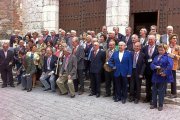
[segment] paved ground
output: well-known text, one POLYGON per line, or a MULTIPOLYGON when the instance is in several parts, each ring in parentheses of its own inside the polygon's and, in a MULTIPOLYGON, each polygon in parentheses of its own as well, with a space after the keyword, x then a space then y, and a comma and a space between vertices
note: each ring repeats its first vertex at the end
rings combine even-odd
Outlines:
POLYGON ((148 104, 140 103, 136 105, 132 103, 121 104, 120 102, 114 103, 111 98, 102 98, 104 97, 97 98, 93 97, 89 97, 87 93, 81 96, 77 95, 73 100, 67 96, 61 96, 57 93, 45 92, 40 89, 42 88, 35 88, 32 92, 28 93, 26 91, 22 91, 20 87, 13 88, 7 87, 9 88, 0 88, 0 120, 158 120, 176 120, 180 119, 180 106, 170 105, 165 105, 164 110, 160 112, 156 109, 157 110, 150 110, 148 104))

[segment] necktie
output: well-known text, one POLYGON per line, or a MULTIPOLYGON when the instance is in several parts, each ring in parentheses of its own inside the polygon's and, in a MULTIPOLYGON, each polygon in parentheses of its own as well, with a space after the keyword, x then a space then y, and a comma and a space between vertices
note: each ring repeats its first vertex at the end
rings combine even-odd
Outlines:
POLYGON ((65 71, 67 68, 69 57, 66 57, 65 65, 65 69, 64 67, 65 71))
POLYGON ((110 49, 108 57, 110 59, 113 53, 112 49, 111 51, 110 49))
POLYGON ((136 64, 137 60, 136 62, 137 57, 137 53, 134 53, 133 64, 133 68, 136 68, 136 64))
POLYGON ((34 57, 34 54, 32 52, 31 54, 31 59, 35 58, 34 57))
POLYGON ((150 58, 152 56, 153 50, 153 46, 149 46, 149 53, 148 51, 150 58))
POLYGON ((50 69, 50 62, 51 58, 49 56, 47 63, 48 69, 50 69))

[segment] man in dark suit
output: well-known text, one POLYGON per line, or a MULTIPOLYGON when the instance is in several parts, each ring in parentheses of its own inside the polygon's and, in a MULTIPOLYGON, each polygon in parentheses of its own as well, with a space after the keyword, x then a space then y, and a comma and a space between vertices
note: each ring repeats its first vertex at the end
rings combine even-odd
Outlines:
POLYGON ((131 54, 130 52, 125 50, 126 46, 126 44, 122 41, 120 42, 119 43, 119 51, 114 52, 114 53, 110 59, 109 58, 108 64, 110 67, 114 69, 115 85, 115 95, 116 93, 115 97, 116 97, 114 102, 118 102, 118 101, 122 100, 122 103, 125 104, 126 102, 127 96, 127 92, 128 78, 131 77, 132 71, 132 63, 131 54))
POLYGON ((113 27, 113 31, 115 32, 115 38, 118 44, 120 41, 123 41, 124 37, 125 36, 120 33, 119 32, 119 27, 113 27))
POLYGON ((15 42, 15 38, 18 38, 18 40, 22 40, 22 38, 23 37, 19 36, 19 30, 15 30, 15 32, 14 30, 15 34, 11 36, 10 41, 10 47, 13 47, 13 43, 15 42))
POLYGON ((136 42, 134 46, 134 52, 132 52, 133 67, 132 76, 130 82, 130 95, 129 102, 135 101, 133 102, 136 104, 138 103, 140 99, 141 89, 141 85, 144 72, 145 68, 145 61, 144 57, 145 57, 144 53, 143 53, 139 50, 141 50, 141 44, 140 42, 136 42))
POLYGON ((132 49, 132 43, 133 45, 132 41, 131 34, 132 29, 131 31, 131 27, 126 27, 125 31, 126 33, 126 34, 123 38, 123 39, 121 40, 125 42, 127 47, 126 46, 126 50, 132 51, 133 47, 132 49))
POLYGON ((77 59, 77 71, 78 79, 75 79, 74 82, 75 87, 75 91, 78 91, 78 83, 80 83, 79 94, 79 95, 83 94, 84 90, 84 81, 83 72, 85 68, 84 64, 85 54, 83 46, 80 46, 79 43, 78 37, 74 37, 72 40, 73 51, 73 55, 75 55, 77 59))
POLYGON ((152 62, 154 58, 158 53, 158 51, 157 47, 155 43, 156 43, 155 39, 156 39, 154 35, 149 35, 148 38, 148 45, 145 46, 142 50, 142 51, 145 55, 145 60, 146 66, 145 71, 146 87, 146 99, 143 101, 146 103, 151 101, 152 99, 152 91, 151 93, 152 89, 151 91, 152 81, 151 83, 152 75, 153 71, 151 70, 150 65, 152 62))
POLYGON ((58 37, 56 37, 56 33, 53 29, 50 33, 51 33, 51 34, 50 38, 51 36, 50 42, 51 42, 53 46, 55 46, 58 40, 58 37))
POLYGON ((44 86, 45 87, 44 91, 52 90, 52 92, 55 92, 55 74, 54 74, 56 69, 56 65, 54 64, 57 62, 57 58, 54 54, 53 56, 53 52, 52 48, 48 47, 46 50, 47 57, 44 58, 44 64, 42 70, 42 74, 40 78, 40 80, 44 86), (48 81, 49 79, 49 83, 48 81))
POLYGON ((105 52, 100 49, 99 48, 99 44, 98 42, 94 42, 93 45, 93 50, 90 57, 91 64, 90 65, 91 82, 91 92, 89 96, 97 95, 96 96, 97 98, 100 97, 100 90, 101 78, 101 74, 105 60, 105 52))
POLYGON ((46 43, 51 40, 51 38, 49 34, 49 31, 46 29, 45 28, 42 32, 43 36, 43 38, 44 43, 48 44, 46 43))
POLYGON ((13 79, 12 70, 14 54, 12 51, 8 50, 9 46, 9 45, 8 43, 4 43, 3 45, 3 49, 1 50, 0 51, 0 69, 2 81, 3 81, 2 88, 7 87, 7 84, 10 84, 11 87, 14 87, 13 79))

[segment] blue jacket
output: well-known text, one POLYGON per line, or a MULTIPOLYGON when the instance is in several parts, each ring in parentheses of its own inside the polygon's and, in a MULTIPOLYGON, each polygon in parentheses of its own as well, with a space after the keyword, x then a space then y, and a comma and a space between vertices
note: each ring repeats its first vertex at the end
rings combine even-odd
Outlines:
POLYGON ((151 68, 153 71, 152 81, 153 83, 158 82, 156 83, 161 82, 172 82, 174 81, 172 73, 173 64, 173 60, 169 57, 167 53, 165 53, 158 61, 158 55, 156 56, 151 64, 151 68), (163 70, 164 71, 163 73, 167 75, 164 77, 161 76, 156 73, 157 71, 156 66, 160 66, 163 70))
POLYGON ((112 68, 116 67, 114 68, 116 68, 114 72, 114 76, 117 77, 121 76, 120 75, 124 77, 127 77, 127 75, 131 75, 132 73, 132 56, 130 52, 128 51, 124 51, 124 54, 122 59, 120 63, 119 56, 119 51, 115 51, 110 59, 109 58, 108 65, 112 68))

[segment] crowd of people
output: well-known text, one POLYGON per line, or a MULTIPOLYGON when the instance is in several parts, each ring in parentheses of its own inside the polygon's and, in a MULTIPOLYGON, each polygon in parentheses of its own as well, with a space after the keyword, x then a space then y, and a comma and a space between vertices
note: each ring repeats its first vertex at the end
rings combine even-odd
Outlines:
POLYGON ((17 85, 22 85, 22 90, 29 92, 36 86, 36 81, 40 80, 44 88, 44 91, 49 91, 56 92, 56 87, 59 88, 61 95, 70 95, 71 98, 74 98, 77 91, 80 96, 84 93, 84 81, 90 79, 90 92, 89 96, 93 96, 100 97, 101 93, 101 84, 103 80, 105 83, 105 88, 106 92, 104 97, 113 97, 114 102, 118 102, 121 101, 124 105, 127 100, 136 104, 139 103, 141 96, 141 89, 142 79, 145 79, 146 92, 145 103, 150 102, 150 109, 158 108, 159 111, 163 110, 164 97, 166 94, 167 84, 171 83, 171 93, 170 98, 177 98, 176 81, 176 70, 178 69, 180 54, 180 48, 178 44, 178 36, 173 33, 173 26, 167 26, 167 33, 163 35, 158 34, 156 25, 152 25, 150 28, 150 32, 148 33, 146 28, 142 28, 139 33, 139 35, 133 33, 131 27, 125 27, 125 35, 121 34, 118 27, 114 27, 112 31, 107 31, 107 26, 102 26, 102 31, 97 34, 93 31, 84 32, 78 37, 75 30, 71 30, 71 32, 66 33, 66 31, 60 28, 58 34, 53 30, 49 33, 48 29, 44 29, 41 34, 37 32, 28 32, 23 38, 19 34, 19 30, 15 30, 15 34, 11 36, 9 43, 3 43, 3 47, 0 51, 0 68, 1 76, 3 81, 2 88, 4 88, 10 85, 10 87, 15 87, 13 79, 12 69, 16 68, 16 73, 17 85))

